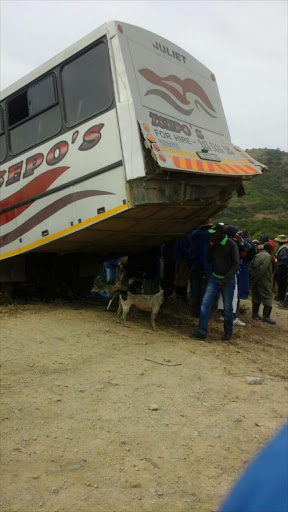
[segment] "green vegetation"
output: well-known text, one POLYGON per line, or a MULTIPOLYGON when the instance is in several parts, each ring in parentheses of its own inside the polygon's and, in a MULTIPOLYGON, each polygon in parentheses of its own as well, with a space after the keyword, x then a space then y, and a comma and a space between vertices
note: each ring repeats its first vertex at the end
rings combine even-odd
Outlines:
POLYGON ((264 172, 250 181, 244 182, 244 187, 246 192, 245 196, 238 198, 235 192, 227 208, 213 219, 216 222, 222 222, 239 226, 240 229, 247 229, 251 238, 258 238, 261 233, 266 233, 269 237, 273 238, 282 233, 288 235, 288 153, 279 150, 269 149, 256 149, 246 150, 253 158, 268 167, 268 171, 264 172))

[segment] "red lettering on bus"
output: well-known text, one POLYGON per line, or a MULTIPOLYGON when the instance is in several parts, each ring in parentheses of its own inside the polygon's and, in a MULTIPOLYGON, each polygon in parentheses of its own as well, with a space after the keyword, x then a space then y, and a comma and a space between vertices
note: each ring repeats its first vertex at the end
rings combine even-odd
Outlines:
POLYGON ((157 116, 158 118, 157 114, 153 113, 154 112, 149 112, 149 115, 152 121, 152 126, 158 126, 157 123, 157 116))
POLYGON ((79 134, 79 130, 77 130, 73 133, 72 138, 72 143, 73 145, 76 140, 79 134))
MULTIPOLYGON (((81 151, 85 151, 94 148, 100 141, 102 136, 101 131, 104 126, 102 122, 87 129, 83 136, 83 141, 78 149, 81 151)), ((53 166, 59 163, 67 154, 69 150, 69 142, 62 140, 51 147, 46 156, 46 162, 48 166, 53 166)), ((20 180, 24 161, 21 161, 9 167, 8 172, 5 170, 0 170, 0 189, 4 183, 4 176, 5 174, 6 181, 5 186, 12 185, 20 180)), ((33 176, 36 169, 40 167, 44 161, 45 157, 43 153, 36 153, 25 160, 25 170, 22 176, 23 179, 33 176)), ((79 134, 79 130, 75 130, 72 136, 72 145, 75 142, 79 134)))
POLYGON ((83 141, 79 147, 79 151, 85 151, 91 149, 98 144, 101 139, 101 131, 105 124, 101 123, 99 125, 95 125, 88 129, 83 136, 83 141))
POLYGON ((51 148, 48 153, 46 157, 46 163, 50 166, 52 166, 59 163, 66 155, 68 151, 69 147, 69 145, 67 141, 60 141, 51 148), (58 156, 57 152, 59 152, 58 156))
POLYGON ((34 172, 42 163, 44 159, 44 155, 42 153, 38 153, 26 159, 26 162, 25 171, 23 175, 23 178, 25 178, 29 177, 34 174, 34 172))
POLYGON ((191 130, 184 124, 182 125, 182 129, 184 133, 184 134, 190 136, 191 134, 191 130))
POLYGON ((6 170, 2 170, 1 172, 0 170, 0 188, 1 188, 4 182, 4 176, 6 172, 6 170))
POLYGON ((174 125, 175 127, 175 131, 179 133, 181 132, 181 126, 179 122, 178 124, 177 120, 174 125))
POLYGON ((200 139, 204 139, 204 137, 200 129, 196 129, 195 132, 198 138, 200 139))
POLYGON ((149 115, 152 121, 152 126, 158 126, 169 131, 180 133, 182 130, 186 136, 191 136, 191 132, 190 128, 186 125, 170 119, 163 116, 159 116, 159 115, 149 111, 149 115))
POLYGON ((23 166, 23 161, 22 161, 8 168, 8 178, 6 184, 6 186, 8 186, 17 182, 20 180, 22 168, 23 166))

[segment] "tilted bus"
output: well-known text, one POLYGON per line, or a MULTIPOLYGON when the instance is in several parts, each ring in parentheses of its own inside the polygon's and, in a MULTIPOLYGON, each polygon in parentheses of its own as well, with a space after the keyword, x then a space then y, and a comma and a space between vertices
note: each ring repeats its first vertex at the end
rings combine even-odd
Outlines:
POLYGON ((72 268, 69 280, 92 274, 97 259, 140 251, 183 236, 225 207, 234 190, 243 194, 243 182, 260 173, 263 166, 239 148, 232 144, 214 74, 184 50, 155 34, 128 24, 111 21, 91 33, 2 92, 0 98, 0 276, 2 282, 24 281, 36 276, 42 279, 54 270, 72 268))

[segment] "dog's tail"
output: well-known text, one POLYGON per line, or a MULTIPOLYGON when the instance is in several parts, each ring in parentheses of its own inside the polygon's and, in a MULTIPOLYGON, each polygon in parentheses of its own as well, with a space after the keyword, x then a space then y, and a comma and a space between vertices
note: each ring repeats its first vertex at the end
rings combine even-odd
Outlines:
POLYGON ((114 292, 108 303, 107 307, 107 311, 109 310, 116 296, 117 292, 114 292))
POLYGON ((127 292, 124 290, 116 290, 113 294, 107 306, 107 311, 109 310, 115 298, 120 297, 121 293, 125 294, 127 292))

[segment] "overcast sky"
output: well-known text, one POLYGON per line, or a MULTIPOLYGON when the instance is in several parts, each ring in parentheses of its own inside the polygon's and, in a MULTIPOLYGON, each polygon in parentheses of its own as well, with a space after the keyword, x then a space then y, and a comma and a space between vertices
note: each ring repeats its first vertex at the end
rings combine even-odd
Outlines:
POLYGON ((181 47, 213 71, 216 76, 232 140, 243 148, 278 148, 288 151, 287 116, 287 50, 288 46, 287 33, 288 17, 286 0, 224 0, 185 0, 169 1, 146 0, 114 1, 104 0, 0 0, 1 44, 0 80, 1 90, 108 20, 114 19, 140 26, 164 37, 181 47))

